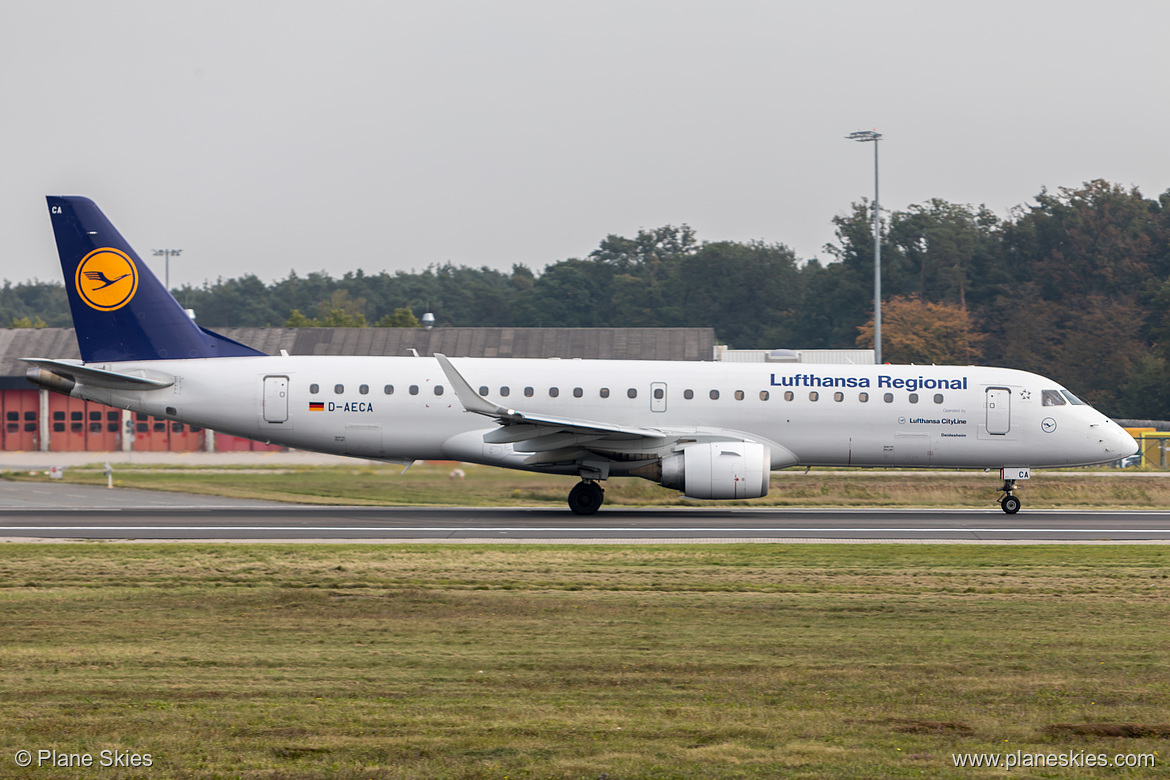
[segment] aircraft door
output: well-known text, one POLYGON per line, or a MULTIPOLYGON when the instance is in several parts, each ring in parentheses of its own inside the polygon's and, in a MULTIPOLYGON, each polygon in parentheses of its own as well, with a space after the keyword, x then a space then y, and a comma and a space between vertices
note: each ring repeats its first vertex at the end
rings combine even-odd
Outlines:
POLYGON ((665 412, 667 407, 666 388, 666 384, 661 382, 656 382, 651 384, 651 411, 656 413, 665 412))
POLYGON ((282 423, 288 420, 288 377, 280 376, 265 376, 264 381, 263 414, 265 422, 274 423, 282 423))
POLYGON ((1010 432, 1010 390, 1006 388, 988 387, 985 393, 986 421, 986 429, 988 434, 997 435, 1004 435, 1010 432))

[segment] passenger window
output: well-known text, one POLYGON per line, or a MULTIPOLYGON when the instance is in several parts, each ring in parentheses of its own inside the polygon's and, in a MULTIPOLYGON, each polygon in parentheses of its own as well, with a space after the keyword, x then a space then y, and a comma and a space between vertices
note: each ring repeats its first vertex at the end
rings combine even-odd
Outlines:
POLYGON ((559 396, 559 388, 555 387, 550 387, 548 392, 550 397, 555 398, 559 396))
POLYGON ((938 404, 942 404, 944 402, 944 398, 942 394, 935 394, 933 398, 934 403, 938 404))
POLYGON ((339 395, 344 393, 344 385, 340 384, 336 384, 334 388, 334 392, 339 395))
POLYGON ((392 395, 394 392, 394 386, 389 384, 384 386, 384 395, 392 395))
POLYGON ((525 387, 523 392, 525 397, 533 397, 534 393, 534 388, 530 386, 529 387, 525 387))
POLYGON ((860 392, 858 398, 859 402, 864 403, 868 402, 870 396, 865 392, 860 392))
POLYGON ((502 386, 499 393, 501 397, 506 397, 510 395, 510 388, 507 386, 502 386))
POLYGON ((411 385, 409 388, 409 393, 412 395, 418 395, 419 391, 419 386, 415 385, 411 385))
POLYGON ((791 391, 785 391, 784 396, 784 401, 794 401, 794 393, 791 391))
POLYGON ((610 394, 609 388, 602 387, 599 394, 601 398, 608 398, 610 394))
POLYGON ((685 389, 683 393, 684 399, 688 400, 692 400, 694 397, 694 391, 691 389, 685 389))
POLYGON ((1046 407, 1049 406, 1059 406, 1066 405, 1066 400, 1058 390, 1042 390, 1042 405, 1046 407))
POLYGON ((359 393, 364 395, 369 393, 369 387, 366 383, 359 386, 359 393))
POLYGON ((885 403, 893 403, 893 393, 884 393, 883 399, 885 403))
POLYGON ((573 398, 579 398, 583 397, 583 389, 579 387, 573 389, 573 398))
POLYGON ((816 391, 811 391, 809 394, 809 400, 815 402, 819 400, 819 393, 816 391))
POLYGON ((734 393, 734 399, 740 401, 744 400, 745 395, 742 390, 736 390, 734 393))
POLYGON ((489 391, 488 387, 486 386, 480 386, 479 390, 478 391, 480 396, 486 396, 489 391))
POLYGON ((709 396, 711 400, 718 400, 720 396, 719 391, 714 389, 709 392, 709 396))
POLYGON ((770 396, 769 391, 763 390, 765 391, 760 391, 759 396, 761 401, 768 401, 770 396))
POLYGON ((912 404, 917 404, 919 400, 919 397, 917 393, 910 393, 908 401, 912 404))
POLYGON ((318 383, 314 383, 309 386, 309 390, 310 394, 315 394, 319 393, 320 388, 318 383))
POLYGON ((662 400, 666 394, 662 388, 655 388, 653 391, 653 395, 654 399, 658 400, 662 400))
POLYGON ((627 391, 627 396, 631 399, 637 398, 637 390, 634 388, 629 388, 627 391))
POLYGON ((434 388, 434 394, 437 396, 442 396, 444 393, 444 386, 440 385, 436 385, 434 388))
POLYGON ((843 402, 844 398, 844 393, 839 391, 834 393, 834 401, 839 402, 843 402))

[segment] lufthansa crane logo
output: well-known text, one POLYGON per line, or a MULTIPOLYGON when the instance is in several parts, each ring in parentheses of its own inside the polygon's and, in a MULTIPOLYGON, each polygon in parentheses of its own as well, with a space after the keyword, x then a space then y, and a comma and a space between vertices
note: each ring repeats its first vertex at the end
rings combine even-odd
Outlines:
POLYGON ((84 302, 92 308, 102 311, 114 311, 126 305, 135 295, 138 284, 138 274, 135 264, 124 252, 111 248, 99 248, 86 255, 78 265, 75 281, 76 290, 84 302))

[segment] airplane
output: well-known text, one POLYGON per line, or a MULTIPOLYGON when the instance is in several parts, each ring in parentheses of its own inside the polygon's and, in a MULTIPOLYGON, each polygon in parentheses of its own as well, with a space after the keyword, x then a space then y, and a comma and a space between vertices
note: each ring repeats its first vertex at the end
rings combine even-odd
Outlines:
POLYGON ((294 448, 409 465, 416 460, 451 460, 578 477, 567 499, 573 513, 589 516, 601 507, 607 478, 639 476, 698 499, 750 499, 767 495, 771 470, 793 467, 877 467, 997 470, 1002 481, 997 502, 1008 515, 1021 510, 1015 482, 1030 478, 1031 469, 1090 465, 1119 460, 1137 451, 1137 444, 1125 430, 1051 379, 1021 370, 970 366, 758 364, 749 363, 423 357, 268 355, 195 324, 91 199, 52 196, 47 199, 82 359, 24 358, 32 384, 89 401, 294 448))

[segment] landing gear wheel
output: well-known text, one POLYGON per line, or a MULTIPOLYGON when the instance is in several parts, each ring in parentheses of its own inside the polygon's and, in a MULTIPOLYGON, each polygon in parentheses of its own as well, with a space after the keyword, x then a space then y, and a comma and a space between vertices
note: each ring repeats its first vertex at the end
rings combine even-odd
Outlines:
POLYGON ((600 485, 595 482, 582 481, 573 487, 568 496, 568 505, 575 514, 582 515, 591 515, 598 511, 603 502, 603 496, 604 492, 600 485))
POLYGON ((1015 489, 1015 480, 1005 478, 1000 491, 1003 495, 998 501, 1002 509, 1006 514, 1013 515, 1017 513, 1021 507, 1021 501, 1012 494, 1015 489))

